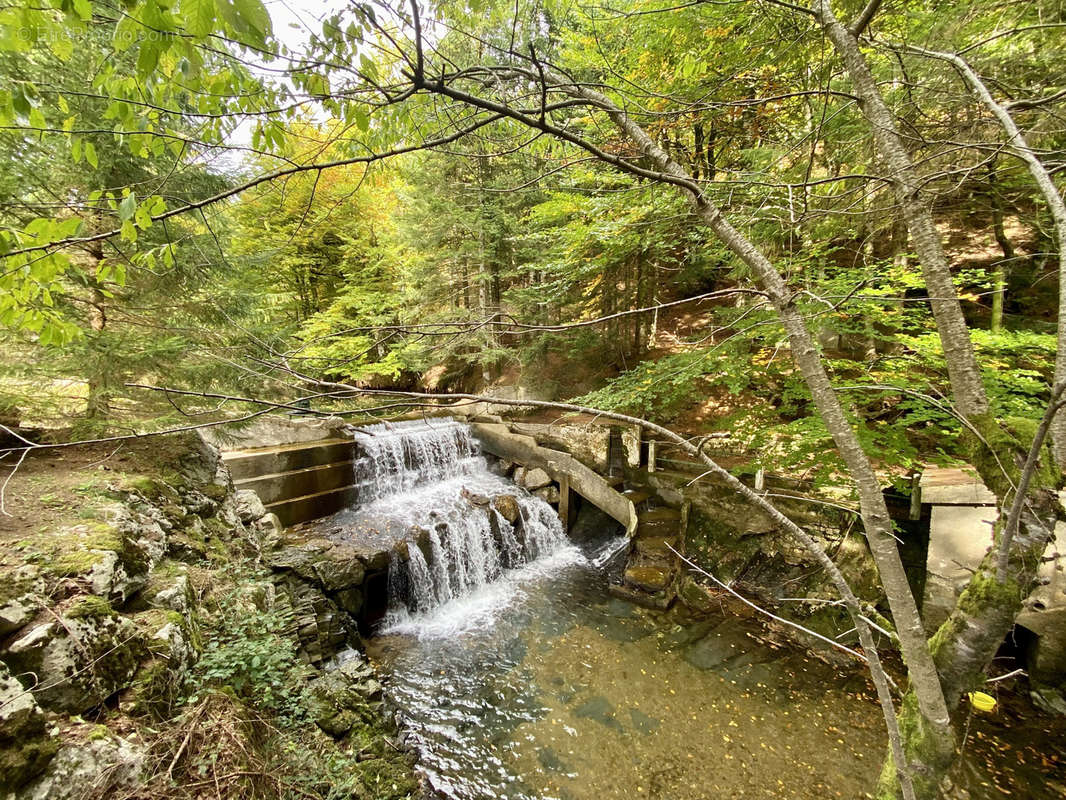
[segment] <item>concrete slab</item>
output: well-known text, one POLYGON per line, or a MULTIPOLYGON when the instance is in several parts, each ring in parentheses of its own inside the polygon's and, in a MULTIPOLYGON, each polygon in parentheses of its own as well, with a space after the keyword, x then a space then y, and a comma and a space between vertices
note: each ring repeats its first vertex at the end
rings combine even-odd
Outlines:
POLYGON ((997 508, 986 506, 937 505, 932 508, 928 554, 926 590, 923 607, 927 628, 931 630, 943 623, 954 606, 957 595, 972 575, 975 568, 992 544, 993 526, 998 516, 997 508))
POLYGON ((994 495, 982 482, 972 467, 952 468, 939 468, 932 467, 924 469, 920 480, 921 498, 922 504, 975 506, 996 505, 996 499, 994 495))

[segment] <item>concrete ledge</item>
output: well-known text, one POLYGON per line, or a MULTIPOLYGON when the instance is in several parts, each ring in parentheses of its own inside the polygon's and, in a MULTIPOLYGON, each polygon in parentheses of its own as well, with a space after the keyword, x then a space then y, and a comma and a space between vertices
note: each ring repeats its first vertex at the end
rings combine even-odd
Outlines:
POLYGON ((966 468, 927 468, 922 473, 919 484, 922 503, 934 505, 990 506, 996 505, 995 495, 985 486, 972 467, 966 468))
POLYGON ((609 482, 569 454, 564 452, 540 446, 533 437, 513 433, 506 424, 472 423, 471 428, 485 451, 504 459, 530 467, 538 467, 545 470, 557 483, 568 478, 570 488, 626 527, 627 535, 632 537, 636 530, 637 516, 633 503, 613 488, 609 482))

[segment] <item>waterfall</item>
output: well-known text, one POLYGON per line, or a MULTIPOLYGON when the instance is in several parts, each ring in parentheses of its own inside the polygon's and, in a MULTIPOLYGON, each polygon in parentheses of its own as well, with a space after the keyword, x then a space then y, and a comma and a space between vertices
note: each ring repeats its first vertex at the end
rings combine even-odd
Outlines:
POLYGON ((360 517, 402 532, 399 544, 393 549, 388 577, 389 605, 386 627, 400 626, 498 581, 508 573, 556 553, 568 543, 556 511, 542 499, 532 495, 509 480, 491 472, 469 427, 450 418, 366 426, 355 434, 357 450, 353 465, 360 517))
POLYGON ((358 450, 353 466, 359 502, 365 504, 411 490, 417 487, 475 471, 483 466, 485 460, 480 458, 479 447, 468 426, 449 418, 423 422, 419 420, 372 425, 361 428, 355 434, 358 450))

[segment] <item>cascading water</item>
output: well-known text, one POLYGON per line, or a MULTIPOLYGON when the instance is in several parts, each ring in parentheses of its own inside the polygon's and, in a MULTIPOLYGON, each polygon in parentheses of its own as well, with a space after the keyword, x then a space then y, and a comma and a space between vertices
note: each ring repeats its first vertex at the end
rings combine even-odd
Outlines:
MULTIPOLYGON (((352 466, 360 504, 354 513, 362 520, 373 520, 376 527, 399 531, 402 543, 394 549, 389 570, 389 606, 384 629, 427 633, 423 622, 431 612, 501 580, 507 572, 572 549, 568 543, 561 523, 552 506, 491 471, 469 427, 449 418, 368 426, 356 432, 357 455, 352 466)), ((472 609, 456 609, 457 615, 471 616, 472 609)))

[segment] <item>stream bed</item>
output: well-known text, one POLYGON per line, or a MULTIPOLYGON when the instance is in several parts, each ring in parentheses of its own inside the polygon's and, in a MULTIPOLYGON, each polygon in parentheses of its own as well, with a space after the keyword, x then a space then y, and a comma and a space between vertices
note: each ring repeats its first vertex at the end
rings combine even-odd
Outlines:
POLYGON ((873 789, 884 748, 882 721, 865 678, 857 672, 840 673, 822 662, 759 642, 757 625, 726 617, 691 625, 671 624, 671 616, 652 615, 607 595, 608 574, 621 541, 615 539, 564 547, 426 615, 415 616, 375 637, 367 648, 385 678, 388 699, 428 781, 441 796, 458 800, 481 800, 485 798, 583 800, 610 798, 856 798, 873 789))

